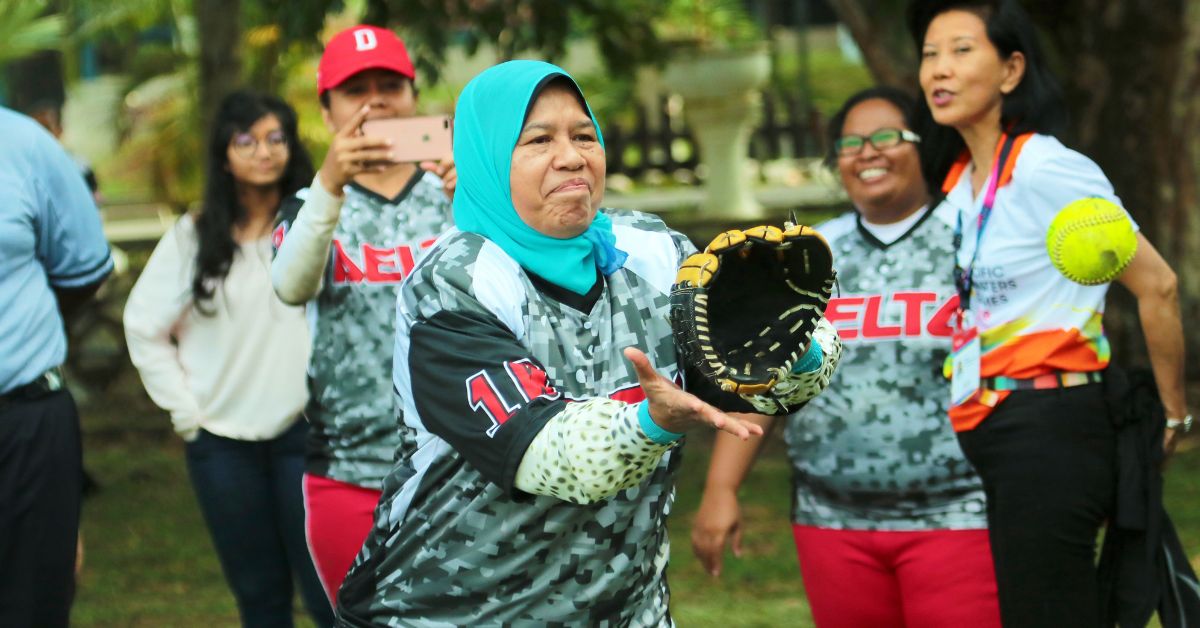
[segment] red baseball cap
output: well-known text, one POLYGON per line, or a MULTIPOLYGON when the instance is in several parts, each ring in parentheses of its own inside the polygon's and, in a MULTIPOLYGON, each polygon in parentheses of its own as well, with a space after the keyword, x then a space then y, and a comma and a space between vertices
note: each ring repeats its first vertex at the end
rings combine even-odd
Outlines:
POLYGON ((326 45, 318 66, 317 80, 318 94, 322 94, 328 90, 337 86, 356 73, 369 69, 390 69, 415 81, 415 70, 404 43, 390 30, 367 25, 358 25, 339 32, 326 45))

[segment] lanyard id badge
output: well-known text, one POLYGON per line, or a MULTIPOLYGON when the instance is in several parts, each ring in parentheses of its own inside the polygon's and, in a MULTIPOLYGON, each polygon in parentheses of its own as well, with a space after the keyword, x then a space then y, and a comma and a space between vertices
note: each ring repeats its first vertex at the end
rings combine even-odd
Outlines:
POLYGON ((963 404, 974 396, 980 387, 981 382, 980 371, 982 350, 978 327, 974 324, 969 311, 960 311, 957 324, 952 335, 951 374, 951 406, 957 406, 963 404))
POLYGON ((963 212, 959 210, 954 236, 955 260, 954 278, 959 298, 959 307, 956 325, 952 337, 951 370, 951 406, 958 406, 973 398, 980 389, 982 348, 978 327, 973 319, 970 303, 974 292, 973 271, 977 261, 984 231, 990 219, 1004 166, 1007 162, 1017 137, 1005 135, 995 160, 977 223, 975 247, 967 267, 959 265, 958 254, 962 247, 963 231, 963 212))

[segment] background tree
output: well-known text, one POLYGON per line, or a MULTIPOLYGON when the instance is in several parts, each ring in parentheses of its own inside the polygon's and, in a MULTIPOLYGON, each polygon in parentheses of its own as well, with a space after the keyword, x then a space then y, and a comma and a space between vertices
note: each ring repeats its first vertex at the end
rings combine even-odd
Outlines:
POLYGON ((45 14, 50 4, 45 0, 0 0, 0 43, 0 65, 40 51, 56 49, 63 30, 64 20, 60 14, 45 14))
MULTIPOLYGON (((1057 74, 1064 87, 1072 123, 1064 142, 1094 159, 1108 175, 1123 202, 1147 236, 1174 267, 1180 278, 1180 295, 1184 321, 1195 320, 1200 312, 1200 275, 1191 254, 1200 248, 1200 220, 1197 216, 1197 139, 1200 128, 1200 0, 1161 0, 1150 10, 1138 0, 1061 0, 1053 2, 1022 1, 1038 24, 1057 74)), ((873 76, 881 82, 916 92, 916 54, 904 18, 907 0, 831 0, 833 6, 854 37, 873 76)), ((1146 362, 1133 301, 1124 289, 1113 290, 1106 322, 1117 354, 1135 362, 1146 362)), ((1186 332, 1189 356, 1200 356, 1200 333, 1186 332)), ((1194 358, 1189 371, 1195 377, 1200 371, 1194 358)))
POLYGON ((615 72, 630 72, 640 64, 660 59, 664 50, 653 28, 655 18, 662 13, 665 3, 654 0, 579 0, 568 2, 557 0, 367 0, 366 23, 389 24, 399 28, 413 52, 420 73, 435 83, 439 72, 438 66, 452 42, 462 44, 467 54, 472 56, 483 43, 495 44, 501 60, 513 59, 519 52, 535 50, 552 59, 563 54, 568 40, 573 33, 586 33, 595 37, 596 44, 609 69, 615 72))
POLYGON ((208 129, 217 107, 223 98, 243 84, 241 48, 242 35, 241 20, 241 0, 192 0, 199 44, 199 56, 198 60, 200 111, 204 129, 208 129))
POLYGON ((828 0, 840 21, 848 30, 861 50, 864 62, 877 82, 898 87, 915 94, 917 90, 917 56, 905 25, 905 15, 908 2, 901 0, 828 0))

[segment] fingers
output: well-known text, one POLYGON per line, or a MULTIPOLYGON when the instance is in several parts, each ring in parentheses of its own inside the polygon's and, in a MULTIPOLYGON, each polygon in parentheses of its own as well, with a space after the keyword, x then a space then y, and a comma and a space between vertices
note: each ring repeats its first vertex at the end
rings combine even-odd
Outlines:
POLYGON ((332 195, 341 196, 341 190, 354 177, 365 172, 378 171, 385 169, 394 163, 394 156, 390 148, 391 139, 383 137, 361 135, 360 127, 370 109, 366 106, 361 109, 341 128, 335 134, 320 171, 321 182, 332 195))
POLYGON ((661 377, 654 369, 645 353, 633 346, 626 348, 623 353, 626 358, 633 366, 640 383, 645 390, 648 385, 657 384, 661 377))
POLYGON ((389 164, 394 163, 395 154, 387 147, 383 148, 361 148, 343 152, 339 154, 338 158, 339 162, 349 167, 354 167, 366 164, 385 162, 389 164))
POLYGON ((454 170, 444 177, 443 178, 443 189, 448 198, 452 201, 455 193, 457 181, 456 170, 454 170))
POLYGON ((457 173, 452 155, 446 157, 439 161, 424 161, 419 163, 419 167, 423 170, 433 173, 441 179, 443 184, 443 190, 449 200, 453 200, 454 193, 456 189, 457 179, 457 173))
POLYGON ((1164 467, 1169 458, 1174 454, 1179 442, 1179 434, 1177 430, 1171 429, 1166 429, 1164 435, 1163 447, 1164 457, 1164 467))
POLYGON ((335 135, 335 137, 343 137, 347 138, 359 135, 361 125, 365 119, 370 110, 370 105, 365 105, 352 116, 347 122, 335 135))
POLYGON ((743 532, 741 525, 739 524, 734 529, 732 541, 732 550, 735 557, 741 558, 743 554, 742 544, 743 532))
POLYGON ((454 162, 452 157, 447 157, 437 161, 426 161, 420 162, 419 167, 434 174, 443 179, 455 168, 454 162))
POLYGON ((723 558, 724 534, 714 534, 699 530, 693 530, 692 539, 692 549, 706 572, 714 577, 719 577, 723 565, 723 558))
POLYGON ((725 413, 707 403, 696 412, 704 420, 715 428, 731 434, 744 441, 749 440, 750 436, 763 436, 763 430, 761 426, 750 421, 740 419, 725 413))

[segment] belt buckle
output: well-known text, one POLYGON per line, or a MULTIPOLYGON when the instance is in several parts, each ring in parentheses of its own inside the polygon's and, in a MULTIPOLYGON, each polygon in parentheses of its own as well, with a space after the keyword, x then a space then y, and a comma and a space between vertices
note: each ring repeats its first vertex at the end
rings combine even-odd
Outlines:
POLYGON ((45 383, 45 389, 47 393, 61 390, 64 386, 64 377, 61 368, 57 366, 49 369, 42 374, 41 378, 45 383))

